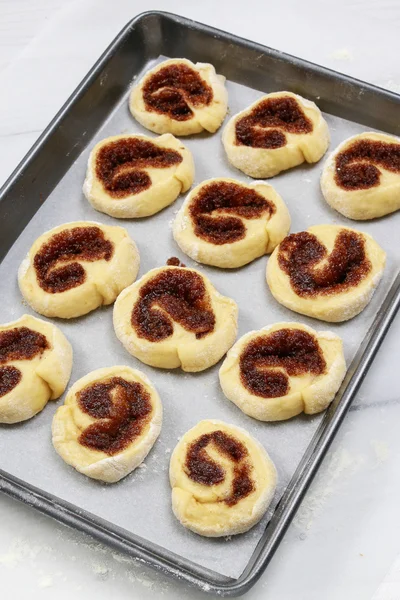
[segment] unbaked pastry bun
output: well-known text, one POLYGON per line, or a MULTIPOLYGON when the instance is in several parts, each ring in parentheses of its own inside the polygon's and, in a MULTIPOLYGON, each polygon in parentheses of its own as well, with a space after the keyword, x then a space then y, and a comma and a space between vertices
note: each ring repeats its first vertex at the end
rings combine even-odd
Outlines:
POLYGON ((84 195, 96 210, 117 218, 135 218, 153 215, 174 202, 181 192, 185 192, 191 187, 194 177, 194 165, 192 156, 189 150, 171 134, 165 134, 154 139, 143 135, 123 134, 104 139, 95 146, 89 157, 86 177, 83 188, 84 195))
POLYGON ((150 130, 157 133, 164 133, 168 132, 178 136, 195 134, 205 130, 212 133, 220 127, 227 111, 227 92, 225 86, 225 77, 216 74, 215 69, 211 64, 201 63, 193 63, 186 59, 170 59, 159 64, 145 74, 141 81, 132 90, 130 98, 130 109, 132 114, 141 125, 150 130))
POLYGON ((348 218, 356 220, 364 220, 377 218, 400 209, 400 138, 378 133, 367 132, 352 137, 340 144, 328 159, 324 167, 321 178, 321 187, 324 196, 329 205, 348 218))
POLYGON ((173 225, 173 236, 183 252, 198 262, 224 268, 234 268, 242 266, 265 254, 271 253, 287 234, 290 227, 290 215, 282 199, 273 187, 263 182, 256 182, 248 184, 232 179, 222 178, 215 178, 203 182, 191 191, 177 215, 173 225))
POLYGON ((258 331, 249 332, 237 341, 228 353, 219 371, 220 383, 225 396, 234 403, 246 414, 261 421, 278 421, 288 419, 301 413, 314 414, 326 409, 338 390, 346 372, 346 368, 341 339, 329 331, 318 332, 308 326, 293 322, 284 322, 268 326, 258 331))
POLYGON ((121 293, 114 306, 114 328, 117 336, 129 353, 148 365, 168 369, 180 367, 185 371, 201 371, 213 365, 220 360, 236 339, 238 310, 236 303, 230 298, 222 296, 205 276, 196 270, 183 267, 167 266, 151 270, 139 280, 121 293))
POLYGON ((77 221, 58 226, 40 236, 34 243, 19 269, 18 277, 21 293, 35 311, 48 317, 72 318, 83 315, 103 305, 111 304, 122 290, 136 279, 139 267, 139 255, 136 245, 123 227, 110 226, 88 221, 77 221))
POLYGON ((204 420, 188 431, 180 440, 171 457, 170 468, 170 482, 172 489, 172 507, 175 515, 182 525, 198 534, 209 537, 227 536, 242 533, 250 529, 263 517, 274 495, 277 478, 275 467, 262 445, 243 429, 217 420, 204 420))
POLYGON ((267 281, 271 291, 276 300, 286 307, 296 312, 330 322, 340 322, 350 319, 362 311, 369 302, 381 278, 385 266, 386 254, 371 236, 350 228, 336 225, 316 225, 303 232, 288 235, 274 251, 267 264, 267 281))
POLYGON ((312 102, 293 93, 284 91, 272 93, 264 96, 230 119, 223 132, 222 140, 229 160, 231 164, 253 178, 268 178, 304 162, 315 163, 325 154, 329 144, 329 132, 327 124, 317 106, 312 102))
POLYGON ((162 406, 158 393, 145 374, 126 366, 114 366, 93 371, 76 382, 68 392, 64 405, 59 408, 55 414, 52 426, 52 436, 54 448, 64 461, 86 476, 109 483, 116 482, 126 476, 142 463, 154 444, 161 430, 162 416, 162 406))
POLYGON ((65 336, 55 325, 26 314, 17 320, 0 326, 0 423, 12 424, 30 419, 44 408, 48 401, 57 399, 64 391, 69 380, 72 367, 72 348, 65 336))

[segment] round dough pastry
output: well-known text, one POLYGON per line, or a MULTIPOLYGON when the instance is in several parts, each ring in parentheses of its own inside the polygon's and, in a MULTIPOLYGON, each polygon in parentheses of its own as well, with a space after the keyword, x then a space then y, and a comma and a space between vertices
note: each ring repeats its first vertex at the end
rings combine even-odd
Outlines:
POLYGON ((238 340, 228 353, 219 371, 220 384, 226 397, 234 403, 246 414, 261 421, 279 421, 288 419, 301 413, 312 414, 324 411, 333 399, 340 386, 346 371, 346 367, 341 338, 328 331, 318 332, 308 326, 293 322, 282 322, 248 333, 238 340))
POLYGON ((265 254, 271 253, 277 244, 283 240, 290 228, 290 216, 287 208, 282 199, 273 187, 263 182, 257 182, 246 184, 233 179, 215 178, 203 182, 191 191, 177 215, 173 227, 174 238, 183 252, 198 262, 224 268, 234 268, 242 266, 265 254))
POLYGON ((255 525, 264 515, 273 497, 276 487, 277 476, 275 467, 262 445, 243 429, 217 420, 204 420, 188 431, 180 440, 171 457, 170 468, 170 482, 172 489, 172 507, 175 515, 182 525, 198 534, 209 537, 218 537, 243 533, 255 525))
POLYGON ((114 307, 114 328, 117 336, 129 353, 148 365, 170 369, 180 367, 185 371, 195 372, 204 370, 218 362, 235 341, 237 332, 238 307, 232 299, 222 296, 205 276, 196 270, 183 267, 166 266, 151 270, 138 281, 123 291, 118 298, 114 307))
POLYGON ((0 423, 13 424, 29 419, 41 411, 49 400, 54 400, 63 394, 70 377, 72 366, 72 349, 70 343, 57 326, 26 314, 17 320, 0 326, 0 423))
POLYGON ((400 209, 400 138, 378 133, 367 132, 352 137, 341 143, 329 157, 322 172, 321 181, 322 192, 328 204, 346 217, 356 220, 364 220, 373 219, 391 213, 400 209))
POLYGON ((336 225, 316 225, 306 231, 290 235, 275 249, 268 262, 267 269, 267 281, 274 298, 284 306, 296 312, 329 322, 341 322, 352 318, 358 314, 367 306, 381 278, 386 260, 386 254, 371 236, 350 228, 336 225))
POLYGON ((19 268, 18 277, 20 290, 25 299, 35 311, 48 317, 73 318, 86 314, 103 305, 111 305, 122 290, 136 279, 139 267, 139 255, 136 245, 123 227, 110 226, 88 221, 78 221, 60 225, 45 233, 36 240, 19 268))
POLYGON ((215 69, 211 64, 201 63, 193 63, 186 59, 170 59, 161 63, 146 73, 138 85, 133 87, 130 98, 130 110, 133 116, 141 125, 150 130, 159 134, 168 132, 178 136, 183 136, 199 133, 205 130, 212 133, 220 127, 226 115, 228 98, 225 86, 225 77, 216 74, 215 69))
POLYGON ((116 482, 129 474, 142 463, 154 444, 161 430, 162 418, 162 406, 158 393, 145 374, 126 366, 115 366, 95 370, 79 380, 72 386, 66 397, 65 404, 58 409, 54 417, 52 427, 52 436, 54 448, 64 461, 86 476, 109 483, 116 482))
POLYGON ((325 154, 329 144, 329 132, 327 124, 317 106, 312 102, 293 93, 284 91, 267 94, 230 119, 223 132, 222 141, 231 164, 253 178, 267 178, 272 177, 283 171, 299 165, 304 162, 315 163, 325 154))
POLYGON ((89 156, 86 178, 83 187, 84 195, 96 210, 117 218, 135 218, 153 215, 174 202, 181 192, 186 192, 192 185, 194 178, 194 163, 191 153, 180 141, 170 134, 165 134, 157 138, 152 138, 142 135, 125 134, 106 138, 96 145, 89 156))

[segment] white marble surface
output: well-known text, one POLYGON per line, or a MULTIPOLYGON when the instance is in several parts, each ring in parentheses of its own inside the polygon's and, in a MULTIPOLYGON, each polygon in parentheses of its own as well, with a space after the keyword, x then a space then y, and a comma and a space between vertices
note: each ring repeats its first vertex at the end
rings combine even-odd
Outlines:
MULTIPOLYGON (((180 2, 172 0, 150 4, 140 0, 77 0, 66 3, 61 0, 0 0, 0 183, 6 178, 108 43, 132 16, 150 8, 176 12, 400 92, 399 40, 400 4, 397 0, 340 0, 336 2, 283 0, 275 4, 261 0, 249 0, 245 3, 209 0, 180 2)), ((398 422, 400 418, 397 365, 400 348, 400 321, 398 317, 357 398, 361 408, 349 414, 282 545, 261 580, 248 595, 249 600, 365 600, 400 600, 399 556, 400 550, 398 509, 400 485, 398 422)), ((1 598, 20 600, 52 597, 103 600, 112 594, 115 599, 200 598, 204 595, 136 565, 75 531, 70 530, 0 495, 0 564, 1 598)))

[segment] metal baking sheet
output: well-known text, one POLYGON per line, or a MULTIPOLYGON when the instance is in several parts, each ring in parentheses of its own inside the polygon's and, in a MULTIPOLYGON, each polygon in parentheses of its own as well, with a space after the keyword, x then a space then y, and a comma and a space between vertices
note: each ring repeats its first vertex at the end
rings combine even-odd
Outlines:
MULTIPOLYGON (((237 300, 239 307, 239 335, 277 321, 292 320, 306 323, 319 330, 330 329, 343 338, 347 363, 353 362, 344 386, 326 415, 300 416, 286 422, 270 424, 258 422, 246 416, 223 396, 218 383, 218 366, 197 374, 152 369, 127 354, 113 333, 111 306, 78 319, 56 322, 74 346, 74 364, 71 383, 95 368, 124 363, 143 370, 156 385, 165 407, 162 434, 142 467, 117 484, 107 485, 85 478, 64 463, 53 450, 50 432, 52 417, 63 399, 50 404, 34 419, 15 426, 0 426, 0 489, 63 521, 84 530, 164 570, 211 591, 226 594, 240 594, 251 586, 265 567, 326 450, 398 308, 400 297, 398 281, 388 293, 400 263, 399 229, 400 212, 372 222, 352 223, 329 208, 320 194, 319 179, 324 160, 313 166, 302 166, 270 180, 290 208, 293 233, 319 223, 349 224, 369 233, 387 250, 388 259, 384 277, 369 306, 356 318, 344 324, 326 324, 296 314, 280 306, 270 295, 265 279, 266 256, 241 269, 225 271, 196 264, 179 250, 172 237, 171 223, 183 200, 183 196, 162 212, 148 219, 119 221, 93 210, 81 192, 89 151, 99 139, 120 133, 148 133, 133 120, 128 109, 127 97, 133 80, 165 57, 180 56, 215 64, 218 72, 228 76, 229 113, 233 115, 267 92, 283 88, 303 94, 324 108, 331 134, 331 150, 349 136, 375 127, 396 134, 400 125, 394 116, 400 105, 396 96, 257 45, 173 15, 147 12, 130 23, 106 52, 3 189, 0 198, 0 272, 1 322, 13 320, 31 309, 23 304, 16 280, 17 268, 34 240, 47 229, 72 220, 89 220, 125 226, 138 246, 141 258, 140 276, 175 255, 205 273, 220 292, 237 300), (182 528, 171 512, 168 470, 170 453, 183 433, 203 418, 217 418, 244 427, 264 444, 278 469, 279 483, 274 502, 264 519, 248 533, 228 539, 205 539, 182 528)), ((213 135, 199 135, 183 140, 193 153, 196 167, 196 184, 209 177, 228 176, 244 181, 249 179, 229 165, 223 151, 220 131, 213 135)))

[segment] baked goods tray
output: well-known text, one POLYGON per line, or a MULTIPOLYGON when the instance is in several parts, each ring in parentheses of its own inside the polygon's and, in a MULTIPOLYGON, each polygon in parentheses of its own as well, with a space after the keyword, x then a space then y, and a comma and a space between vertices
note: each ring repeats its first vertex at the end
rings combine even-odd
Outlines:
MULTIPOLYGON (((297 417, 286 422, 271 424, 251 420, 225 399, 218 385, 218 365, 200 374, 154 370, 128 355, 115 337, 112 326, 112 307, 103 308, 79 319, 57 322, 74 347, 74 365, 71 383, 95 368, 125 363, 147 372, 159 391, 164 407, 164 421, 161 435, 143 467, 115 485, 100 484, 77 473, 57 456, 51 445, 51 420, 59 402, 49 404, 37 417, 19 425, 0 427, 0 490, 73 527, 83 531, 156 568, 211 593, 240 596, 259 579, 282 538, 341 423, 349 408, 400 305, 400 278, 395 276, 400 260, 398 237, 400 213, 353 226, 372 234, 389 255, 384 277, 368 307, 357 317, 347 323, 328 325, 295 314, 277 304, 270 294, 265 281, 266 256, 243 268, 227 272, 196 264, 181 253, 173 241, 170 223, 183 200, 179 198, 173 205, 151 218, 121 222, 138 245, 141 256, 141 275, 174 256, 206 273, 220 292, 234 298, 239 304, 239 335, 277 321, 296 320, 320 329, 330 329, 342 336, 349 369, 343 385, 329 409, 323 415, 297 417), (275 500, 262 521, 249 532, 229 539, 207 539, 183 529, 171 512, 168 476, 169 456, 179 437, 203 418, 217 418, 244 427, 264 445, 277 467, 279 483, 275 500)), ((331 149, 349 136, 371 128, 400 135, 400 96, 260 45, 171 14, 152 11, 133 18, 104 53, 0 191, 0 271, 1 323, 13 320, 30 309, 23 305, 16 281, 17 268, 34 240, 46 230, 65 222, 84 219, 110 224, 118 222, 93 210, 81 192, 89 150, 99 139, 122 132, 145 132, 129 115, 127 99, 133 80, 163 57, 185 57, 194 61, 211 62, 227 79, 231 115, 243 109, 265 92, 289 90, 315 101, 325 114, 331 133, 331 149)), ((323 161, 315 166, 302 166, 274 178, 272 182, 287 203, 292 217, 292 231, 300 231, 319 223, 353 224, 329 208, 322 198, 318 183, 323 161)), ((195 158, 196 183, 214 176, 245 178, 226 163, 219 133, 184 139, 195 158)))

